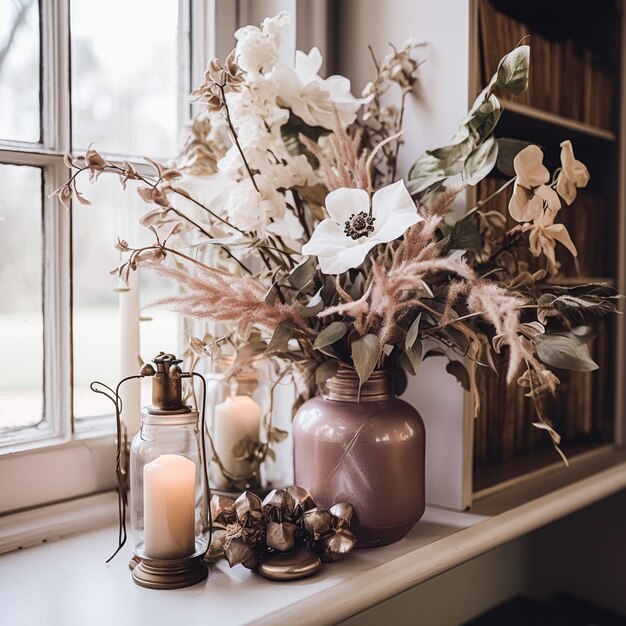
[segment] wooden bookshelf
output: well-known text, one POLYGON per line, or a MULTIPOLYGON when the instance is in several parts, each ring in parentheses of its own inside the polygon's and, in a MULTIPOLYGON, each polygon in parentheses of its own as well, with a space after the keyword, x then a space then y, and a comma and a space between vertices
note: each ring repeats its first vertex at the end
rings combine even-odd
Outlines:
MULTIPOLYGON (((579 249, 580 265, 566 261, 556 283, 571 285, 602 281, 623 291, 625 283, 626 235, 625 143, 622 130, 626 107, 622 100, 621 69, 624 65, 622 2, 602 4, 600 8, 578 0, 554 0, 551 4, 534 0, 472 0, 470 14, 470 103, 478 95, 485 81, 496 69, 493 62, 530 33, 531 61, 529 92, 516 100, 502 98, 503 112, 496 135, 540 144, 545 153, 545 162, 552 172, 559 164, 559 142, 571 138, 578 157, 588 164, 593 181, 572 206, 563 209, 563 217, 579 249), (549 85, 537 72, 551 75, 549 85), (602 85, 601 95, 593 90, 596 85, 602 85), (600 115, 595 109, 596 103, 604 109, 600 115), (552 93, 550 89, 563 89, 563 93, 552 93), (577 99, 578 107, 569 100, 577 99)), ((570 458, 604 453, 623 441, 624 316, 596 328, 598 337, 591 348, 602 369, 586 374, 557 372, 563 381, 560 400, 555 403, 556 423, 563 436, 563 447, 570 458)), ((559 461, 545 436, 532 427, 532 408, 520 392, 507 389, 504 381, 492 380, 483 383, 483 412, 474 423, 473 452, 473 497, 478 497, 545 470, 559 461)), ((507 197, 501 205, 490 208, 506 212, 507 197)))
POLYGON ((576 136, 581 135, 609 142, 616 142, 616 136, 615 132, 572 119, 512 100, 503 99, 502 103, 505 111, 538 123, 556 127, 576 136))

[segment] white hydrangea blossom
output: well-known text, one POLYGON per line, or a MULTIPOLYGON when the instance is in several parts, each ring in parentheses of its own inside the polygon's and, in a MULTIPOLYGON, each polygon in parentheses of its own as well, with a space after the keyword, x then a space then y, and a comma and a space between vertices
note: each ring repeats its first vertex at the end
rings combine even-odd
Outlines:
POLYGON ((281 38, 281 33, 287 31, 291 22, 291 16, 284 11, 271 18, 266 18, 260 28, 252 25, 243 27, 236 31, 235 36, 237 41, 236 52, 236 59, 238 64, 242 69, 250 74, 270 72, 278 62, 281 38))

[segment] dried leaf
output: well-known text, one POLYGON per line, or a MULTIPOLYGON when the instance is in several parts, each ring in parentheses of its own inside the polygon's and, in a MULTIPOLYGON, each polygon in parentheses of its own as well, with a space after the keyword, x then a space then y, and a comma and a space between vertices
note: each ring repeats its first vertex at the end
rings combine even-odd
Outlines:
POLYGON ((446 371, 450 374, 454 376, 461 385, 465 391, 469 392, 471 387, 470 380, 470 376, 465 366, 461 362, 454 360, 448 362, 446 366, 446 371))
POLYGON ((316 338, 313 347, 316 349, 320 349, 330 345, 343 338, 348 330, 348 324, 340 321, 335 321, 328 326, 322 329, 316 338))
POLYGON ((368 334, 353 342, 351 348, 353 362, 361 383, 362 384, 367 381, 374 370, 378 361, 380 354, 380 350, 378 337, 372 334, 368 334))
POLYGON ((580 345, 572 339, 566 336, 558 335, 544 334, 535 338, 534 341, 538 357, 546 364, 557 368, 578 371, 592 371, 598 369, 599 366, 591 359, 587 345, 580 345))

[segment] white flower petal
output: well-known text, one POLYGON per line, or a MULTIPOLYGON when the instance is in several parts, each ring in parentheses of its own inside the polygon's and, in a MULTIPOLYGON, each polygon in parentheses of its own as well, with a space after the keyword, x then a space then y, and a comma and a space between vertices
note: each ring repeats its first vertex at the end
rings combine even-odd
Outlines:
POLYGON ((558 193, 563 199, 567 205, 571 205, 577 195, 576 185, 568 179, 564 169, 562 169, 557 179, 556 189, 558 193))
POLYGON ((543 185, 535 190, 535 195, 533 199, 539 198, 542 206, 541 211, 541 215, 537 221, 543 226, 547 226, 553 223, 555 218, 561 207, 561 203, 558 195, 552 188, 545 185, 543 185), (546 206, 545 211, 543 207, 544 202, 546 206))
POLYGON ((580 161, 575 158, 571 141, 567 140, 560 144, 562 149, 561 154, 561 162, 564 169, 569 180, 574 183, 578 187, 585 187, 590 179, 590 175, 586 166, 580 161))
POLYGON ((519 184, 527 188, 536 187, 549 181, 549 172, 542 163, 543 159, 543 153, 539 147, 535 145, 529 145, 518 153, 515 157, 513 163, 515 171, 518 177, 519 184))
POLYGON ((367 254, 378 242, 369 239, 362 243, 351 246, 338 251, 334 254, 325 256, 323 255, 318 257, 322 273, 327 274, 340 274, 345 272, 349 269, 357 267, 362 264, 367 254))
POLYGON ((338 225, 333 219, 327 219, 318 224, 310 239, 302 248, 303 255, 313 255, 317 256, 335 254, 344 247, 349 246, 352 240, 346 237, 343 231, 343 226, 338 225))
POLYGON ((561 243, 570 251, 573 256, 577 256, 577 250, 564 224, 553 224, 544 229, 549 236, 555 240, 561 243))
POLYGON ((372 237, 378 243, 391 241, 401 236, 409 227, 423 219, 417 211, 415 203, 411 197, 402 180, 382 188, 375 193, 372 200, 372 214, 374 218, 374 230, 372 237))
POLYGON ((310 51, 308 55, 302 51, 298 50, 296 51, 295 60, 295 71, 301 81, 305 85, 310 82, 319 79, 318 74, 323 61, 321 53, 317 47, 313 47, 310 51))
POLYGON ((369 196, 367 192, 361 189, 339 188, 329 193, 325 199, 325 206, 327 211, 332 219, 343 228, 350 216, 356 213, 369 211, 369 196))

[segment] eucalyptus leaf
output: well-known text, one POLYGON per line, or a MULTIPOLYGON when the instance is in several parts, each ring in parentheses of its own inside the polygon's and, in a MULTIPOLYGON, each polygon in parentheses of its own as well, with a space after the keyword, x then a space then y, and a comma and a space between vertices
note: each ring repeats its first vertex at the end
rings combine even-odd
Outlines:
POLYGON ((496 76, 496 84, 510 91, 515 94, 521 94, 527 89, 528 85, 530 58, 530 49, 528 45, 520 45, 502 58, 498 66, 496 76))
POLYGON ((592 371, 598 369, 599 366, 591 359, 587 345, 580 345, 571 338, 561 335, 544 334, 539 336, 534 339, 537 354, 541 361, 548 365, 558 368, 579 371, 592 371))
POLYGON ((457 379, 458 382, 460 383, 464 390, 469 392, 471 386, 469 373, 464 365, 460 361, 452 360, 447 363, 446 367, 446 371, 457 379))
POLYGON ((463 170, 463 178, 466 183, 470 185, 475 185, 489 174, 492 170, 497 161, 498 149, 498 144, 494 137, 489 137, 474 150, 469 156, 465 162, 463 170))
POLYGON ((413 375, 415 375, 419 369, 423 359, 423 346, 421 340, 417 339, 413 345, 410 349, 405 350, 405 354, 407 355, 413 371, 413 375))
POLYGON ((405 340, 405 350, 410 350, 414 345, 418 337, 420 323, 421 321, 421 313, 419 313, 409 328, 405 340))
POLYGON ((316 294, 311 298, 307 305, 299 308, 298 311, 303 317, 307 318, 314 317, 324 309, 325 305, 321 295, 322 289, 320 288, 316 294))
POLYGON ((455 223, 454 227, 449 237, 447 248, 449 250, 462 250, 475 251, 480 249, 483 243, 481 235, 474 221, 470 219, 461 219, 455 223))
POLYGON ((278 325, 275 330, 270 341, 264 353, 269 354, 279 352, 287 352, 288 344, 293 335, 294 323, 290 320, 285 320, 278 325))
POLYGON ((352 357, 354 365, 360 380, 361 384, 368 380, 375 368, 380 355, 380 349, 377 335, 367 334, 352 343, 352 357))
POLYGON ((318 386, 322 384, 327 380, 332 377, 337 373, 339 366, 338 361, 333 359, 325 361, 315 370, 315 381, 318 386))
POLYGON ((300 291, 310 282, 315 274, 317 262, 316 257, 309 257, 292 270, 288 276, 287 279, 291 286, 300 291))
POLYGON ((322 329, 316 338, 314 344, 314 348, 317 349, 323 348, 332 344, 344 337, 348 329, 348 324, 340 321, 335 321, 328 326, 322 329))

